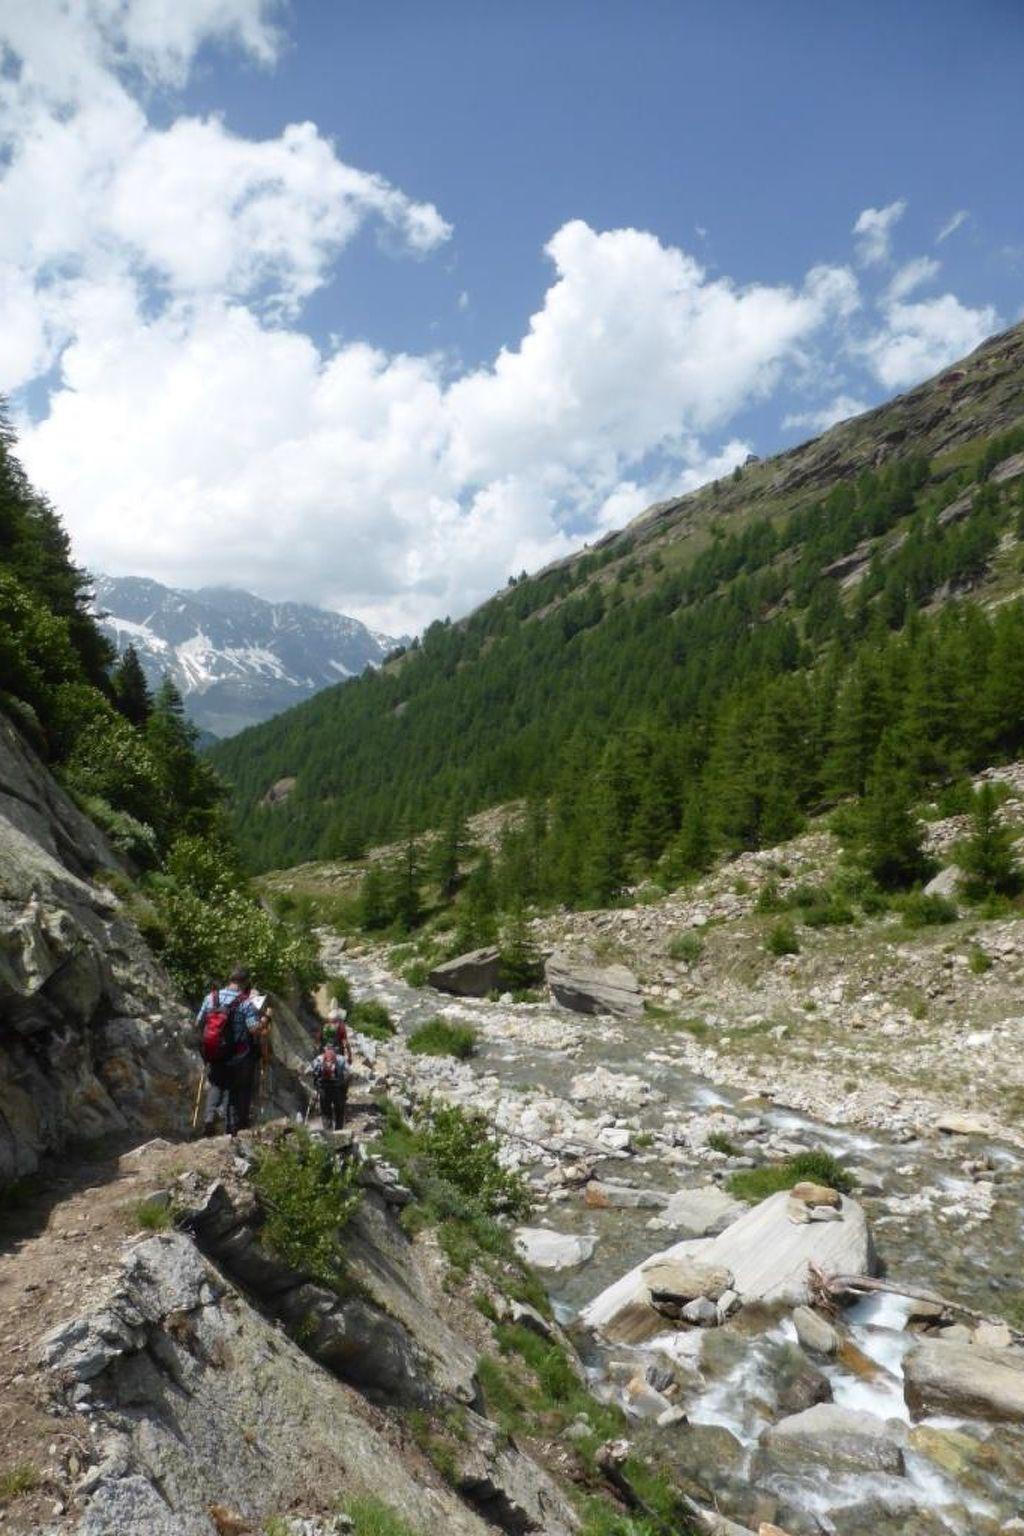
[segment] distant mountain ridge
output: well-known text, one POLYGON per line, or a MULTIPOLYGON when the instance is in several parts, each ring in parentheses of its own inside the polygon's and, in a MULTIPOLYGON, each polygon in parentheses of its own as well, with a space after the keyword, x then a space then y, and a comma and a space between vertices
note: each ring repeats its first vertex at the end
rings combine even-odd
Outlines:
POLYGON ((168 672, 182 691, 190 718, 204 731, 223 738, 268 719, 325 688, 380 664, 389 651, 405 640, 372 631, 356 619, 311 605, 295 602, 272 603, 239 589, 213 586, 195 590, 169 588, 149 578, 95 576, 95 609, 101 628, 121 653, 132 644, 152 685, 168 672))

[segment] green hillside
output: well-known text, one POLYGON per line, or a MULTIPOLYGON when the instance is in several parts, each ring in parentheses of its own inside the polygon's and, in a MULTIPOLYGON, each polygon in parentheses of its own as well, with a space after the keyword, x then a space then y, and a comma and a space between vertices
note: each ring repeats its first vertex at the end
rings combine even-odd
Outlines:
POLYGON ((1013 599, 1024 585, 1024 326, 994 338, 943 376, 786 454, 748 465, 728 480, 649 510, 622 532, 532 577, 523 576, 463 621, 439 623, 380 672, 339 687, 214 749, 213 761, 235 787, 235 814, 245 852, 258 868, 278 867, 442 824, 457 805, 466 812, 519 796, 535 801, 533 883, 560 901, 603 900, 658 862, 671 879, 705 863, 710 851, 774 842, 798 828, 805 814, 863 789, 882 760, 913 789, 1024 747, 1024 612, 1013 599), (294 776, 296 786, 284 803, 262 803, 271 784, 294 776))

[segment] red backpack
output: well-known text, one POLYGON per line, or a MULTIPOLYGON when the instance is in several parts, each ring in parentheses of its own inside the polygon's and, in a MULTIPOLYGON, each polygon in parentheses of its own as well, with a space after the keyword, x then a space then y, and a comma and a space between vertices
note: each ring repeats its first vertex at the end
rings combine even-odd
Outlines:
POLYGON ((201 1053, 206 1063, 210 1065, 224 1063, 234 1055, 244 1053, 244 1044, 234 1042, 234 1024, 236 1012, 241 1003, 248 997, 248 993, 239 993, 225 1008, 221 1005, 219 988, 210 994, 211 1007, 207 1012, 204 1019, 201 1053))

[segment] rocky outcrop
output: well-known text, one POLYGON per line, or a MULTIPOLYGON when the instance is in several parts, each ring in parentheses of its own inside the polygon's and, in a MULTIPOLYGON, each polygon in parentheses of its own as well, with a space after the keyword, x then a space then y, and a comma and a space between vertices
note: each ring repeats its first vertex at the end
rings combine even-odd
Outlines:
MULTIPOLYGON (((194 1044, 191 1015, 176 998, 176 990, 106 881, 125 872, 98 828, 81 813, 8 720, 0 714, 0 1023, 0 1184, 32 1172, 45 1154, 60 1151, 68 1142, 110 1135, 181 1134, 188 1129, 201 1066, 194 1044)), ((276 1066, 267 1085, 271 1107, 286 1112, 299 1106, 294 1073, 308 1053, 308 1035, 287 1003, 275 1001, 274 1044, 276 1066)))
POLYGON ((396 1451, 388 1428, 359 1395, 309 1359, 299 1346, 266 1321, 198 1252, 187 1237, 177 1234, 149 1238, 131 1250, 100 1304, 46 1336, 40 1350, 58 1400, 89 1407, 99 1454, 78 1487, 87 1504, 76 1536, 216 1536, 215 1506, 238 1513, 240 1529, 263 1529, 270 1518, 305 1506, 312 1512, 321 1507, 325 1489, 376 1495, 416 1528, 443 1529, 457 1536, 483 1536, 487 1525, 453 1493, 415 1478, 396 1451))
POLYGON ((132 1131, 145 1133, 181 1131, 187 1124, 199 1063, 187 1040, 188 1015, 175 1000, 173 987, 112 893, 96 876, 120 868, 116 857, 96 827, 80 813, 11 724, 0 715, 0 1019, 0 1183, 31 1172, 45 1153, 60 1149, 69 1139, 132 1131))
POLYGON ((439 965, 430 971, 427 978, 428 984, 440 991, 458 996, 484 997, 501 986, 501 958, 499 950, 494 947, 486 947, 461 955, 439 965))
POLYGON ((640 1016, 643 1011, 643 1002, 638 981, 631 971, 620 965, 602 967, 590 966, 572 961, 565 954, 555 953, 545 963, 545 977, 555 1001, 573 1011, 592 1014, 609 1014, 627 1018, 640 1016))
POLYGON ((577 1267, 587 1262, 593 1255, 597 1239, 591 1236, 556 1232, 550 1229, 519 1227, 515 1233, 515 1247, 527 1263, 533 1267, 544 1270, 561 1270, 577 1267))

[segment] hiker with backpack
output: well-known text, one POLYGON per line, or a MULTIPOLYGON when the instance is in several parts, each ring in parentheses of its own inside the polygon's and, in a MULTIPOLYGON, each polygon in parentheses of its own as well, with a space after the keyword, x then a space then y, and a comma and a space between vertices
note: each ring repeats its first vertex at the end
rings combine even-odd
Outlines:
POLYGON ((204 1135, 213 1136, 218 1115, 224 1113, 228 1135, 234 1136, 249 1125, 258 1043, 264 1027, 259 1008, 251 996, 251 975, 244 967, 238 967, 231 974, 226 985, 212 988, 200 1007, 196 1022, 201 1034, 201 1050, 208 1074, 208 1087, 204 1119, 204 1135))
POLYGON ((348 1089, 348 1072, 351 1065, 351 1051, 346 1059, 334 1044, 325 1044, 312 1063, 313 1080, 318 1094, 323 1130, 339 1130, 343 1128, 348 1089))

